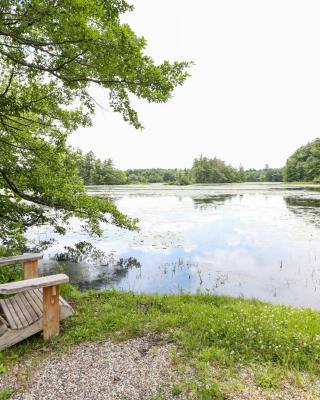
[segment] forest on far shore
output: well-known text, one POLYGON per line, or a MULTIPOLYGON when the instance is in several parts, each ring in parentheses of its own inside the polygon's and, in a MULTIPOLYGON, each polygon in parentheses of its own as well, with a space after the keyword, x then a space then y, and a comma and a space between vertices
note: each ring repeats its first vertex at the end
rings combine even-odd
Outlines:
POLYGON ((320 137, 306 145, 301 147, 292 155, 288 159, 285 166, 281 168, 271 168, 266 164, 263 169, 251 169, 245 170, 242 166, 236 168, 215 157, 211 158, 202 156, 195 158, 190 169, 168 169, 162 168, 130 169, 122 171, 115 168, 111 159, 108 159, 103 161, 95 157, 93 152, 84 154, 79 151, 77 154, 79 161, 79 174, 86 185, 100 185, 161 183, 181 185, 186 185, 194 183, 220 183, 253 182, 311 182, 320 183, 320 137))

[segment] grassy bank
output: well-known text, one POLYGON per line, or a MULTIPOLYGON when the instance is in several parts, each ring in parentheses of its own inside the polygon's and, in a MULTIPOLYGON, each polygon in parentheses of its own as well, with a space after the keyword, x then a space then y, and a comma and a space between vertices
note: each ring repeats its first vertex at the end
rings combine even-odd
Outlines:
POLYGON ((211 388, 217 397, 198 396, 202 398, 224 398, 215 376, 214 387, 210 377, 210 367, 215 366, 225 374, 236 373, 238 366, 249 366, 259 372, 256 376, 257 383, 263 387, 272 387, 288 373, 297 374, 304 371, 308 376, 316 377, 320 371, 320 313, 309 309, 300 309, 263 303, 258 301, 206 295, 136 295, 131 293, 114 291, 100 292, 91 291, 81 294, 67 286, 64 290, 64 295, 76 306, 76 314, 62 324, 62 332, 59 337, 45 344, 40 335, 3 352, 0 359, 1 372, 7 369, 22 356, 29 356, 67 349, 74 344, 85 341, 98 341, 108 338, 117 341, 125 340, 141 335, 149 334, 160 335, 175 345, 178 354, 172 356, 177 365, 188 365, 197 371, 197 380, 202 386, 211 388))

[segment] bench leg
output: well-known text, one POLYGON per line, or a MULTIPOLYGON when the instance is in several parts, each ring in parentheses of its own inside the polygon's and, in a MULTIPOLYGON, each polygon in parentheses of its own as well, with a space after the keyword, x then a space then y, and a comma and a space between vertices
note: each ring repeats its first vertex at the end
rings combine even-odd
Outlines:
POLYGON ((59 286, 53 286, 49 287, 44 287, 43 290, 43 335, 45 340, 49 339, 50 337, 55 336, 59 334, 60 309, 59 302, 59 286))

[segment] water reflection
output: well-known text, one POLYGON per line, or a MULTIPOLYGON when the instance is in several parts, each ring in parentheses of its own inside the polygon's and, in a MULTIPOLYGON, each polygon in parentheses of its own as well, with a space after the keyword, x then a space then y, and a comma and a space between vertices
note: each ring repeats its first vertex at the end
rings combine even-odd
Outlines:
POLYGON ((99 290, 107 289, 111 287, 116 287, 123 279, 127 277, 128 271, 135 268, 138 272, 137 277, 141 275, 141 265, 138 260, 132 257, 126 258, 121 258, 116 262, 101 266, 103 269, 99 268, 99 272, 94 279, 82 280, 78 282, 78 286, 80 290, 96 289, 99 290))
POLYGON ((211 195, 203 197, 194 197, 192 198, 194 205, 194 207, 200 209, 204 209, 208 207, 216 207, 220 206, 224 204, 229 200, 230 200, 237 195, 234 194, 218 194, 214 195, 211 195))
POLYGON ((318 227, 320 227, 320 198, 296 197, 284 197, 287 206, 290 211, 299 217, 303 218, 307 222, 313 224, 318 227))
POLYGON ((109 264, 110 255, 108 256, 101 250, 95 247, 92 243, 85 241, 79 241, 81 242, 75 243, 74 247, 69 246, 65 246, 63 252, 58 253, 54 255, 53 259, 58 261, 71 262, 81 264, 85 263, 89 264, 100 265, 109 264))
MULTIPOLYGON (((102 290, 113 287, 138 292, 177 293, 181 291, 193 293, 199 291, 236 296, 253 297, 274 302, 320 308, 320 240, 319 219, 319 194, 315 191, 307 191, 299 186, 293 191, 281 184, 251 184, 247 185, 221 185, 191 186, 182 189, 155 185, 135 187, 94 188, 93 192, 115 198, 120 210, 140 220, 140 232, 128 232, 109 225, 105 225, 103 236, 92 240, 80 231, 80 223, 75 222, 71 231, 64 237, 54 237, 58 241, 46 253, 46 258, 42 264, 43 273, 49 273, 56 268, 62 268, 81 289, 94 288, 102 290)), ((47 229, 33 234, 46 240, 51 234, 47 229)))
POLYGON ((42 262, 42 272, 46 274, 63 272, 68 274, 72 283, 76 285, 80 290, 95 289, 102 290, 112 287, 117 284, 126 277, 130 269, 140 270, 141 266, 140 262, 135 257, 129 257, 125 258, 121 257, 118 260, 113 252, 108 254, 98 249, 90 243, 83 241, 75 244, 74 247, 64 246, 65 251, 57 254, 51 260, 42 262))
POLYGON ((320 199, 316 198, 310 198, 292 197, 285 197, 285 200, 288 206, 308 208, 320 207, 320 199))

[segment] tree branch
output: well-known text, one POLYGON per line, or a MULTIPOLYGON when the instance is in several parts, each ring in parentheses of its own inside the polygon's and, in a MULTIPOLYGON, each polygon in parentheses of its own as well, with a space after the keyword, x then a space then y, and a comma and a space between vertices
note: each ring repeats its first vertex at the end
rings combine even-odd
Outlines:
POLYGON ((17 195, 23 199, 40 205, 49 207, 53 207, 57 209, 69 211, 75 211, 71 209, 70 210, 65 207, 61 204, 55 202, 51 203, 45 201, 37 197, 31 196, 22 191, 19 190, 15 183, 10 180, 8 176, 4 170, 0 169, 0 173, 8 187, 17 195))
POLYGON ((0 97, 5 97, 8 92, 12 82, 14 75, 14 69, 12 69, 9 79, 8 83, 5 89, 1 94, 0 97))

